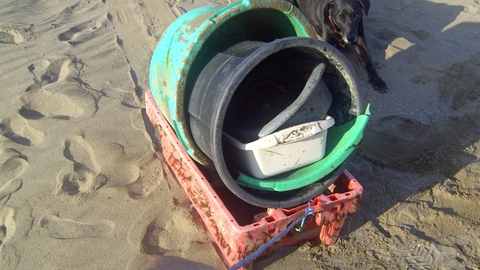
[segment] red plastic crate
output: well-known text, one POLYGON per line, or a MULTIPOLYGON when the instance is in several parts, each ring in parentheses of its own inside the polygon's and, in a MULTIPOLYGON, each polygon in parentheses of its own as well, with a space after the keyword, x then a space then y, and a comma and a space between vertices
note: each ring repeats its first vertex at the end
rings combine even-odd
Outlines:
MULTIPOLYGON (((269 241, 276 235, 305 214, 308 204, 300 205, 296 207, 287 209, 277 208, 260 208, 244 202, 231 193, 227 188, 211 184, 212 176, 193 161, 181 145, 176 136, 174 131, 158 109, 151 92, 147 91, 145 95, 147 113, 154 127, 158 127, 162 148, 163 155, 200 216, 217 245, 217 248, 225 264, 229 267, 256 251, 261 245, 269 241)), ((346 169, 328 189, 329 195, 323 194, 310 200, 310 204, 316 214, 306 217, 301 233, 295 230, 289 231, 263 252, 262 256, 270 253, 283 246, 298 244, 311 239, 319 238, 320 242, 326 245, 334 244, 337 240, 341 229, 347 216, 354 214, 359 206, 363 188, 346 169)))

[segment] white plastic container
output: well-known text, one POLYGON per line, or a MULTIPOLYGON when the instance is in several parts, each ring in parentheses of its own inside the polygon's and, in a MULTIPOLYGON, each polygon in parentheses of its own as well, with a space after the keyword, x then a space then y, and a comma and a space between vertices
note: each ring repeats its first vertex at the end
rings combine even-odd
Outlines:
POLYGON ((223 133, 226 142, 224 145, 225 149, 224 154, 240 168, 242 172, 250 175, 258 179, 263 179, 289 171, 315 162, 323 158, 325 153, 327 130, 336 123, 332 117, 327 116, 325 120, 311 122, 298 125, 281 130, 249 143, 244 144, 226 133, 223 133))

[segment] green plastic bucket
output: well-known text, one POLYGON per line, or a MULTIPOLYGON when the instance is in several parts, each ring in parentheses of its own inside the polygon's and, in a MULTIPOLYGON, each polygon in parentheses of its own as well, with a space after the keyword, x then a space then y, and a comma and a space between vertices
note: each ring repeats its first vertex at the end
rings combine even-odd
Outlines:
POLYGON ((150 86, 155 101, 159 109, 175 131, 180 142, 191 157, 200 164, 209 167, 213 167, 213 161, 201 151, 193 140, 189 127, 188 104, 193 87, 204 66, 213 58, 215 54, 237 43, 245 40, 267 42, 286 37, 316 37, 315 31, 302 14, 288 2, 275 0, 243 0, 224 6, 207 6, 195 9, 183 15, 167 28, 155 50, 150 64, 150 86))

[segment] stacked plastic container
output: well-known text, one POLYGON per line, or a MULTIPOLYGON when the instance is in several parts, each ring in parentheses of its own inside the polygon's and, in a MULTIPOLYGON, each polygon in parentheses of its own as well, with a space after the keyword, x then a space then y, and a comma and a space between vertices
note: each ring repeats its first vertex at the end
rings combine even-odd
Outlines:
POLYGON ((152 58, 150 76, 153 97, 160 110, 175 131, 181 144, 195 161, 211 170, 212 175, 218 176, 231 192, 246 202, 261 207, 290 207, 299 205, 320 194, 343 172, 346 161, 362 138, 364 129, 369 117, 368 108, 362 108, 358 98, 355 72, 346 58, 338 51, 327 43, 315 39, 315 32, 300 12, 287 2, 270 0, 256 1, 243 0, 223 7, 203 7, 184 14, 166 30, 152 58))

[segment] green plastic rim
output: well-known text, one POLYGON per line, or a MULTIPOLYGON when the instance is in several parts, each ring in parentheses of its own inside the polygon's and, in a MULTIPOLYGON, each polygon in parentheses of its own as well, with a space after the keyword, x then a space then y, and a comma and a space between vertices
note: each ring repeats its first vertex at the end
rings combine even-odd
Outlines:
POLYGON ((320 160, 316 162, 289 172, 278 175, 265 179, 257 179, 244 174, 240 173, 236 180, 238 184, 242 186, 260 190, 282 192, 298 189, 314 183, 323 178, 340 166, 352 153, 363 138, 363 132, 368 122, 370 115, 370 106, 368 103, 365 114, 355 117, 357 118, 343 125, 330 127, 327 134, 327 143, 324 157, 320 160))
POLYGON ((211 58, 211 51, 221 51, 236 42, 251 40, 269 42, 280 38, 292 36, 316 38, 315 31, 302 14, 288 2, 275 0, 243 0, 224 6, 208 6, 195 9, 183 15, 170 25, 164 33, 153 54, 150 67, 150 86, 155 101, 159 109, 175 131, 180 142, 188 154, 201 165, 212 166, 213 162, 196 145, 189 129, 188 112, 188 103, 193 85, 201 70, 211 58))

